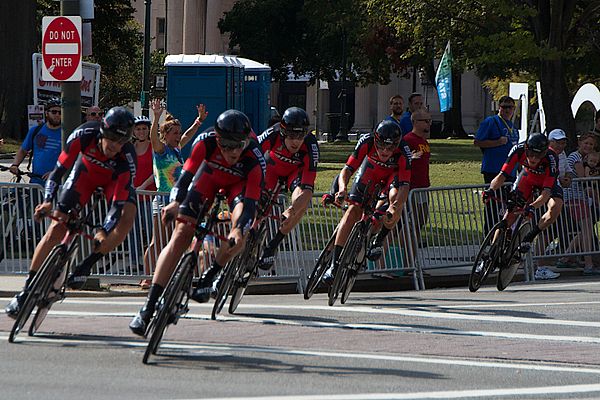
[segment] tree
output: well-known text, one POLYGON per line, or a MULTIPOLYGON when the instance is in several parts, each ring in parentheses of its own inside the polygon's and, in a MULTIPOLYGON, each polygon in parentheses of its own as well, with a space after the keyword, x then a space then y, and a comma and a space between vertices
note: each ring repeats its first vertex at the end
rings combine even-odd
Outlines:
POLYGON ((600 16, 600 0, 553 1, 549 0, 482 0, 475 2, 464 0, 433 0, 426 2, 398 0, 392 8, 386 0, 368 0, 369 6, 372 14, 381 16, 398 31, 414 35, 412 51, 422 57, 439 57, 446 41, 451 40, 455 59, 460 70, 473 68, 481 78, 505 78, 512 75, 526 73, 540 80, 548 130, 558 127, 565 129, 574 141, 575 123, 569 107, 575 90, 582 80, 597 81, 600 76, 594 66, 599 65, 600 34, 597 28, 600 16))

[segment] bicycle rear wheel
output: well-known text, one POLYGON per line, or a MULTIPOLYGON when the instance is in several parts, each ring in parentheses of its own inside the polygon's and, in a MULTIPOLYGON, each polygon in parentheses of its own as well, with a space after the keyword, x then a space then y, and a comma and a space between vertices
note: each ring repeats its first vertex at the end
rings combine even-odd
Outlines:
POLYGON ((310 299, 316 290, 320 283, 325 272, 330 265, 333 253, 332 251, 333 245, 335 238, 336 234, 335 230, 333 234, 330 238, 322 251, 317 259, 315 266, 312 271, 308 279, 306 287, 304 291, 304 299, 306 300, 310 299))
POLYGON ((500 259, 505 235, 504 222, 500 221, 492 228, 484 240, 475 259, 469 279, 469 290, 473 292, 477 291, 486 279, 490 272, 494 270, 500 259), (494 240, 497 230, 498 232, 498 237, 494 240))
POLYGON ((351 269, 353 270, 349 270, 344 287, 342 291, 342 295, 340 299, 340 303, 345 304, 348 299, 348 298, 355 283, 358 274, 358 270, 357 270, 351 269))
POLYGON ((522 256, 519 252, 519 246, 524 236, 532 230, 532 226, 530 221, 526 221, 521 224, 517 232, 512 238, 505 254, 503 255, 497 279, 497 288, 500 292, 507 288, 512 281, 522 261, 522 256))
POLYGON ((336 274, 331 288, 329 294, 328 305, 333 306, 339 295, 343 285, 346 282, 349 271, 354 263, 360 241, 362 223, 360 222, 355 224, 340 255, 338 270, 336 274))
POLYGON ((192 252, 188 252, 181 260, 157 304, 157 311, 150 324, 148 329, 152 331, 143 359, 143 363, 147 365, 150 355, 157 353, 161 341, 168 325, 175 321, 179 306, 185 296, 189 294, 192 280, 191 279, 196 263, 196 255, 192 252))
POLYGON ((54 272, 59 268, 59 264, 63 262, 63 257, 65 254, 66 250, 64 245, 58 245, 53 248, 40 268, 35 277, 30 285, 29 292, 21 307, 9 336, 9 342, 12 343, 27 321, 36 306, 40 300, 44 299, 49 289, 53 282, 54 272))

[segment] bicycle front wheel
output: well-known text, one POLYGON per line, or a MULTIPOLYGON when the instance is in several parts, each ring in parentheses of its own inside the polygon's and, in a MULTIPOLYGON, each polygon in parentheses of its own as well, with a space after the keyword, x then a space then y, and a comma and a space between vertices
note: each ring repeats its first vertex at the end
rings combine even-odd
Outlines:
POLYGON ((317 259, 315 266, 312 271, 308 279, 306 287, 304 291, 304 299, 306 300, 310 299, 316 290, 318 286, 322 279, 323 275, 329 266, 330 265, 333 253, 333 243, 335 239, 336 232, 334 232, 317 259))
POLYGON ((192 280, 190 279, 195 268, 196 262, 196 255, 192 252, 188 252, 179 263, 161 297, 158 302, 156 313, 150 323, 149 328, 152 332, 143 359, 143 363, 147 364, 150 356, 157 353, 161 341, 167 326, 175 320, 177 315, 179 305, 185 296, 189 294, 192 280))
POLYGON ((65 254, 66 250, 64 245, 58 245, 53 248, 38 271, 28 290, 28 294, 21 307, 9 336, 9 342, 12 343, 27 321, 37 304, 44 299, 54 280, 54 272, 59 268, 65 254))
POLYGON ((500 221, 492 228, 484 240, 475 259, 469 279, 469 290, 473 292, 477 291, 490 273, 494 270, 501 256, 501 249, 503 245, 505 233, 504 222, 500 221))
POLYGON ((235 278, 238 274, 240 269, 245 267, 241 255, 238 255, 226 265, 219 280, 217 287, 217 292, 214 305, 213 306, 211 314, 211 319, 216 320, 217 315, 221 312, 227 300, 235 278))
POLYGON ((526 221, 521 224, 518 230, 511 240, 505 254, 503 255, 497 279, 497 288, 500 292, 507 288, 512 281, 518 269, 521 264, 523 255, 520 254, 519 250, 519 246, 525 235, 527 235, 532 229, 531 221, 526 221))
POLYGON ((332 307, 338 297, 343 286, 346 282, 349 271, 351 269, 358 251, 361 244, 362 223, 360 222, 355 224, 340 255, 338 266, 338 270, 336 274, 331 288, 329 292, 329 299, 328 304, 332 307))

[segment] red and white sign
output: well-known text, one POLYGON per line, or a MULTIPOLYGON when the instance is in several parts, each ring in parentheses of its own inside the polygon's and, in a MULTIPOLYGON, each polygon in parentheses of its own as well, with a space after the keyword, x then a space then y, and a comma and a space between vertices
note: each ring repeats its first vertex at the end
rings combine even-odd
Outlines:
POLYGON ((60 16, 56 17, 44 17, 42 23, 42 79, 45 81, 81 81, 82 77, 82 66, 81 17, 77 16, 60 16))

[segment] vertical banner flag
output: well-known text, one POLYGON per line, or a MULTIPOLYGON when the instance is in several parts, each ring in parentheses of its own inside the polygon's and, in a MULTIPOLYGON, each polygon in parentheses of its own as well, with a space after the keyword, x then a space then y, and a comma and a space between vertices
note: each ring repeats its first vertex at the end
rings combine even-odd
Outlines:
POLYGON ((435 80, 437 90, 440 104, 440 112, 446 112, 452 108, 452 55, 450 45, 450 40, 448 42, 439 65, 436 73, 435 80))

